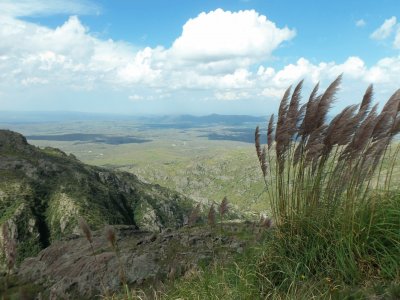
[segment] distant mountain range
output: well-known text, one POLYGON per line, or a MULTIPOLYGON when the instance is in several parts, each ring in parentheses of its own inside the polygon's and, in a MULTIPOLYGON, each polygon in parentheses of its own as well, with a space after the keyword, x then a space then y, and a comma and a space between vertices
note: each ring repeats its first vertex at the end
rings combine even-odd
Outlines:
POLYGON ((185 115, 142 116, 134 115, 112 114, 95 113, 75 112, 0 112, 0 123, 29 123, 52 122, 86 121, 111 121, 113 120, 128 121, 128 120, 146 124, 212 124, 227 124, 231 125, 247 123, 263 122, 266 121, 266 117, 253 116, 247 115, 230 115, 212 114, 203 116, 185 115))

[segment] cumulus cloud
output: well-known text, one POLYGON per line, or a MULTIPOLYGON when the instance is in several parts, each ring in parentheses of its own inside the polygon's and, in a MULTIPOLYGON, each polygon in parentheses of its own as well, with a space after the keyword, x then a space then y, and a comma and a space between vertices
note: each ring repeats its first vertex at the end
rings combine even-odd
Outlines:
MULTIPOLYGON (((122 42, 116 42, 112 40, 101 40, 91 35, 88 28, 84 26, 76 16, 71 16, 62 26, 52 29, 10 17, 0 18, 0 38, 2 42, 0 46, 0 53, 6 53, 0 61, 0 71, 8 75, 8 80, 19 81, 27 77, 41 78, 42 82, 55 83, 74 86, 90 86, 106 82, 112 84, 134 83, 147 82, 156 78, 159 71, 153 70, 150 66, 151 54, 154 50, 144 49, 136 52, 132 46, 122 42)), ((24 81, 27 86, 31 81, 24 81)))
POLYGON ((368 84, 372 83, 378 87, 377 92, 379 96, 385 98, 398 87, 398 75, 400 71, 400 57, 383 58, 371 67, 368 67, 362 59, 354 56, 349 58, 342 63, 328 62, 321 62, 315 65, 305 58, 300 58, 296 63, 287 65, 280 70, 276 70, 271 68, 260 67, 257 73, 257 82, 256 86, 261 87, 259 95, 273 99, 280 99, 289 83, 294 84, 305 78, 305 85, 309 87, 319 82, 325 84, 330 82, 335 79, 338 75, 343 73, 346 84, 343 84, 344 89, 347 90, 348 101, 358 102, 352 94, 357 90, 362 91, 368 84))
POLYGON ((358 27, 364 27, 366 25, 366 21, 364 19, 360 19, 358 20, 357 20, 355 24, 357 28, 358 27))
POLYGON ((393 31, 397 22, 397 18, 394 16, 393 16, 390 18, 385 20, 383 24, 370 35, 371 38, 377 40, 383 40, 389 37, 393 31))
POLYGON ((286 27, 279 28, 265 16, 259 14, 253 10, 233 12, 218 9, 207 13, 201 13, 195 18, 191 19, 183 26, 183 30, 181 36, 177 38, 173 44, 171 51, 177 56, 182 59, 203 62, 210 62, 221 61, 234 58, 262 58, 267 57, 282 43, 291 39, 295 36, 295 31, 286 27))
MULTIPOLYGON (((40 88, 47 91, 58 85, 65 90, 95 90, 101 88, 110 91, 125 91, 124 97, 125 101, 156 100, 175 98, 179 93, 191 96, 196 93, 204 98, 224 101, 261 98, 278 100, 289 84, 305 79, 311 85, 319 81, 328 82, 341 73, 352 83, 376 83, 388 89, 397 88, 398 76, 400 72, 400 57, 385 58, 377 62, 374 66, 368 67, 361 58, 354 56, 342 62, 313 62, 303 57, 280 68, 274 68, 267 64, 268 59, 278 47, 295 36, 295 31, 286 27, 280 28, 265 16, 259 14, 253 10, 248 11, 230 12, 219 9, 211 12, 201 14, 186 22, 180 35, 170 48, 158 47, 137 48, 132 45, 121 41, 107 40, 97 37, 75 16, 70 17, 67 21, 54 29, 16 18, 15 13, 0 17, 0 92, 4 94, 12 89, 16 91, 40 88)), ((400 35, 398 30, 394 44, 400 48, 400 35)))
MULTIPOLYGON (((279 28, 270 20, 254 11, 226 12, 220 9, 207 13, 203 13, 187 22, 183 27, 182 35, 177 38, 170 50, 162 47, 137 49, 126 43, 100 39, 92 35, 89 29, 83 25, 77 16, 72 16, 63 24, 54 29, 49 28, 9 16, 0 19, 1 53, 9 54, 0 61, 0 69, 19 82, 25 78, 41 78, 43 82, 69 84, 76 87, 81 85, 92 89, 96 83, 105 83, 127 86, 136 84, 177 89, 182 88, 239 88, 251 86, 249 66, 267 57, 283 42, 294 37, 294 31, 287 28, 279 28), (194 45, 191 41, 197 41, 194 45)), ((34 81, 24 80, 26 85, 34 81)))

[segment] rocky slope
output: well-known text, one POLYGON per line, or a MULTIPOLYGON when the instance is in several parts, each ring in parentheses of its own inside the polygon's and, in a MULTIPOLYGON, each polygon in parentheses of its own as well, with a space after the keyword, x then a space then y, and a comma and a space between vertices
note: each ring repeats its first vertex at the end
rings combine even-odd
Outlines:
MULTIPOLYGON (((93 228, 100 228, 107 224, 126 224, 138 229, 153 231, 158 231, 165 227, 174 228, 181 226, 192 207, 191 201, 177 193, 157 185, 143 183, 134 175, 123 172, 114 172, 106 169, 83 164, 72 155, 67 155, 58 149, 50 148, 40 149, 27 143, 26 138, 17 133, 6 130, 0 130, 0 225, 7 223, 8 233, 17 243, 17 260, 21 261, 27 257, 35 255, 42 249, 64 236, 78 232, 77 219, 82 215, 93 228)), ((0 271, 4 269, 4 250, 0 247, 0 271)), ((0 246, 4 244, 2 240, 3 233, 0 231, 0 246)))
MULTIPOLYGON (((159 233, 138 230, 131 226, 114 226, 116 234, 118 252, 114 250, 106 237, 105 230, 99 230, 93 233, 93 251, 87 239, 74 234, 56 242, 42 251, 35 257, 25 259, 9 281, 8 295, 18 297, 22 294, 33 299, 41 294, 42 299, 96 299, 106 294, 110 295, 123 291, 122 284, 124 280, 130 288, 144 289, 149 288, 162 289, 162 285, 171 280, 181 276, 188 277, 196 275, 202 266, 207 266, 216 258, 229 261, 236 253, 240 253, 250 244, 254 241, 254 230, 261 230, 250 223, 224 224, 223 235, 218 227, 213 229, 207 226, 189 228, 185 227, 177 230, 167 229, 159 233)), ((0 285, 0 295, 2 290, 3 285, 0 285)))

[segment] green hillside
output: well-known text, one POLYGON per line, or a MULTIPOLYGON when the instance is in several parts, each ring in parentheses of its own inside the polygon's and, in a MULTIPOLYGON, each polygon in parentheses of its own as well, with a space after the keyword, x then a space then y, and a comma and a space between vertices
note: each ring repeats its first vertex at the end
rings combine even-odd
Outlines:
MULTIPOLYGON (((10 237, 16 240, 18 249, 17 260, 21 261, 25 257, 34 255, 41 249, 64 236, 74 233, 78 233, 77 218, 82 215, 94 229, 109 224, 122 224, 133 225, 138 228, 148 230, 157 231, 165 227, 175 228, 182 225, 185 217, 191 209, 191 200, 177 193, 157 185, 143 183, 135 175, 124 172, 116 172, 101 168, 83 164, 72 155, 67 155, 58 149, 50 148, 40 149, 27 143, 26 139, 21 135, 12 131, 0 130, 0 225, 7 223, 10 237)), ((3 252, 0 252, 2 259, 4 258, 3 252)))

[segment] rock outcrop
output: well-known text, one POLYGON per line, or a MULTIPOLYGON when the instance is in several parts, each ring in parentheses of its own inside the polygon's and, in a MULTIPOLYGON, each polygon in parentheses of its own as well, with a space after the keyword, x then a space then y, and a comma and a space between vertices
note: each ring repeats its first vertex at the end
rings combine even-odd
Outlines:
MULTIPOLYGON (((73 156, 54 148, 41 149, 28 144, 25 138, 20 134, 6 130, 0 130, 0 225, 7 223, 8 234, 17 244, 17 261, 21 261, 27 257, 36 255, 39 251, 65 236, 79 232, 77 221, 79 216, 84 217, 92 228, 101 228, 106 224, 125 224, 137 229, 158 231, 164 228, 177 228, 183 225, 184 218, 192 208, 192 201, 178 193, 157 185, 148 184, 141 181, 134 175, 126 172, 116 172, 102 168, 83 164, 73 156)), ((2 239, 0 237, 0 272, 5 270, 4 265, 5 258, 2 239)))

